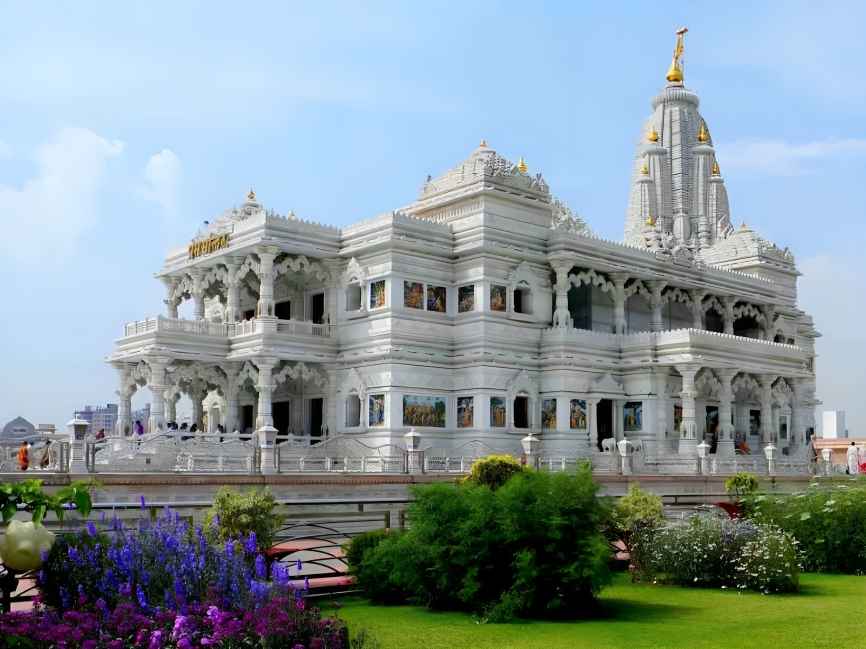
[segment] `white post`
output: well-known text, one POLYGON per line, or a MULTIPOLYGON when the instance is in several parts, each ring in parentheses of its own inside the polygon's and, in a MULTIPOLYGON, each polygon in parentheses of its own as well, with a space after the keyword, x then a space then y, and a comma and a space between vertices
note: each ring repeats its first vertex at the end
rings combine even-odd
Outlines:
POLYGON ((273 382, 272 371, 276 364, 276 359, 268 358, 263 358, 256 361, 259 374, 257 387, 258 393, 258 411, 256 421, 256 428, 260 429, 264 427, 273 427, 272 408, 272 398, 273 382))
POLYGON ((681 436, 679 446, 679 455, 691 458, 695 457, 697 447, 696 430, 696 405, 695 400, 697 393, 695 386, 695 377, 700 369, 700 365, 692 364, 686 365, 677 365, 676 369, 682 375, 682 390, 681 394, 683 415, 681 436))
POLYGON ((652 309, 651 330, 658 332, 664 330, 663 310, 662 312, 663 303, 662 292, 666 284, 662 281, 649 281, 651 292, 650 302, 652 309))
POLYGON ((721 459, 730 458, 735 455, 734 440, 734 427, 732 420, 733 398, 732 382, 737 373, 736 369, 725 368, 717 371, 721 384, 719 395, 719 436, 716 454, 721 459))
POLYGON ((204 271, 196 268, 190 271, 193 282, 192 296, 194 301, 194 318, 197 320, 203 320, 205 316, 204 295, 203 279, 204 275, 204 271))
POLYGON ((166 370, 171 359, 166 357, 154 357, 148 359, 147 362, 150 368, 150 380, 148 386, 151 392, 152 396, 150 415, 148 425, 148 432, 152 433, 165 431, 165 405, 164 394, 167 387, 166 382, 166 370))
POLYGON ((273 266, 275 258, 279 253, 279 249, 274 247, 268 246, 259 250, 259 272, 260 286, 259 299, 257 307, 257 317, 262 318, 267 318, 274 317, 274 275, 273 266))
POLYGON ((618 334, 625 334, 627 329, 626 310, 625 284, 629 276, 622 273, 615 273, 611 275, 614 285, 614 309, 615 331, 618 334))
POLYGON ((569 273, 572 266, 571 262, 561 262, 553 266, 556 274, 556 282, 555 289, 556 293, 555 304, 555 310, 553 318, 553 326, 564 329, 572 327, 572 319, 568 307, 569 273))

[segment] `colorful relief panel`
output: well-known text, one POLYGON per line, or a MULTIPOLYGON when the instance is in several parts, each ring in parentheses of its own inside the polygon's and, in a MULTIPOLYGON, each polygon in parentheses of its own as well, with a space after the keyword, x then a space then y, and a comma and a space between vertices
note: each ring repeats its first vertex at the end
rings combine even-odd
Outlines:
POLYGON ((572 399, 570 402, 570 415, 569 419, 570 429, 587 429, 587 406, 585 400, 572 399))
POLYGON ((759 435, 761 430, 761 410, 750 410, 749 423, 750 435, 759 435))
POLYGON ((471 397, 457 397, 457 427, 462 428, 470 428, 474 427, 474 398, 470 396, 471 397))
POLYGON ((404 306, 408 308, 423 309, 424 307, 424 287, 423 283, 404 281, 404 306))
POLYGON ((491 311, 505 312, 507 309, 507 287, 499 285, 491 285, 490 290, 490 307, 491 311))
POLYGON ((458 288, 458 313, 470 312, 474 310, 475 302, 475 285, 470 285, 468 286, 463 286, 458 288))
POLYGON ((490 402, 490 417, 491 427, 505 427, 506 423, 506 403, 504 398, 498 397, 491 397, 490 402))
POLYGON ((446 427, 446 397, 430 396, 419 396, 405 395, 403 399, 403 426, 433 427, 446 427))
POLYGON ((624 431, 638 431, 642 430, 642 402, 628 402, 624 405, 623 412, 623 421, 624 431))
POLYGON ((547 429, 556 429, 557 425, 557 415, 556 411, 557 407, 557 403, 556 399, 542 399, 542 428, 547 429))
POLYGON ((385 422, 385 394, 375 394, 369 396, 368 405, 368 418, 369 426, 383 426, 385 422))
POLYGON ((386 303, 386 292, 385 288, 386 284, 385 280, 380 280, 370 283, 370 308, 373 309, 384 307, 386 303))
POLYGON ((445 313, 447 308, 447 301, 446 303, 447 294, 446 287, 428 286, 427 289, 427 310, 430 311, 445 313))

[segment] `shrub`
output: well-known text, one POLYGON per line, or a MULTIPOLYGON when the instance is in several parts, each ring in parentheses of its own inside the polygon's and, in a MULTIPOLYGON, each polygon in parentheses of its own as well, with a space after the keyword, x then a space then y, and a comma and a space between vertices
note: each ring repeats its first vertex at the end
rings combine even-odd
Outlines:
POLYGON ((490 455, 473 462, 467 480, 479 485, 484 485, 492 489, 497 489, 504 485, 512 476, 524 471, 524 467, 511 455, 490 455))
POLYGON ((273 511, 277 503, 268 488, 251 490, 242 493, 230 488, 223 487, 217 493, 213 504, 206 516, 206 528, 216 531, 216 541, 225 542, 230 539, 247 538, 251 532, 255 534, 259 548, 266 549, 272 545, 275 535, 282 521, 273 511))
POLYGON ((791 535, 774 526, 756 524, 751 521, 739 519, 725 519, 713 516, 695 515, 687 521, 661 525, 645 524, 637 527, 632 540, 632 560, 638 575, 645 580, 689 586, 722 587, 757 590, 765 593, 794 591, 798 588, 800 568, 797 559, 797 542, 791 535))
POLYGON ((350 541, 345 547, 345 559, 350 571, 355 572, 361 565, 363 558, 368 551, 376 547, 386 536, 388 531, 384 529, 380 529, 362 533, 355 536, 350 541))
POLYGON ((795 494, 756 496, 746 499, 744 504, 745 514, 756 522, 776 525, 794 536, 798 541, 805 570, 859 574, 866 573, 866 485, 858 484, 852 485, 839 484, 828 487, 812 485, 805 491, 795 494))
POLYGON ((500 621, 514 617, 574 617, 585 612, 609 577, 607 562, 609 551, 600 529, 608 514, 606 505, 599 498, 587 465, 572 474, 551 474, 522 470, 496 491, 471 481, 456 485, 440 484, 415 487, 415 499, 408 511, 411 528, 402 534, 391 534, 364 555, 356 577, 370 598, 380 601, 403 601, 407 599, 435 608, 466 610, 486 615, 492 620, 500 621))
POLYGON ((612 509, 609 523, 606 527, 608 538, 612 541, 622 540, 628 548, 633 529, 638 525, 659 524, 664 520, 663 506, 661 497, 643 490, 635 483, 631 483, 627 494, 616 501, 612 509))
POLYGON ((727 493, 738 501, 745 497, 751 496, 759 489, 759 483, 757 477, 753 474, 746 472, 739 472, 725 480, 725 488, 727 493))

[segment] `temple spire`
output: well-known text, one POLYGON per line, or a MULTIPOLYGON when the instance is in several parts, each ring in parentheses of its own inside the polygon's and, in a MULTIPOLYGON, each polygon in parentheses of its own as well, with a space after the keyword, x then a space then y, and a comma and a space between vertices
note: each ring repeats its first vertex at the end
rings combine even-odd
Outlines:
POLYGON ((682 84, 683 80, 682 56, 684 51, 684 36, 688 30, 685 26, 676 31, 677 38, 672 61, 666 76, 667 81, 673 84, 682 84))

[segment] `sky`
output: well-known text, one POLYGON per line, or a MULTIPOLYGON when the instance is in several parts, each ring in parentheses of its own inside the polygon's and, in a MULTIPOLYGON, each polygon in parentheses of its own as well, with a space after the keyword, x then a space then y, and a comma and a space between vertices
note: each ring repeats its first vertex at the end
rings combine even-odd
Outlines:
POLYGON ((652 98, 663 86, 677 28, 686 24, 685 84, 699 94, 730 197, 733 220, 794 251, 800 271, 800 306, 814 315, 818 330, 818 395, 825 409, 846 409, 850 434, 866 436, 866 312, 862 289, 866 235, 866 41, 861 37, 866 11, 864 3, 625 3, 517 2, 330 3, 186 2, 108 3, 80 1, 51 3, 0 3, 0 351, 0 424, 20 414, 35 423, 64 424, 78 406, 116 401, 116 372, 103 361, 125 322, 162 313, 164 289, 154 277, 168 248, 187 244, 202 223, 241 201, 251 186, 267 207, 339 227, 412 202, 427 175, 440 173, 464 159, 482 138, 510 160, 524 155, 532 173, 541 171, 554 191, 605 238, 621 239, 632 158, 652 98))

